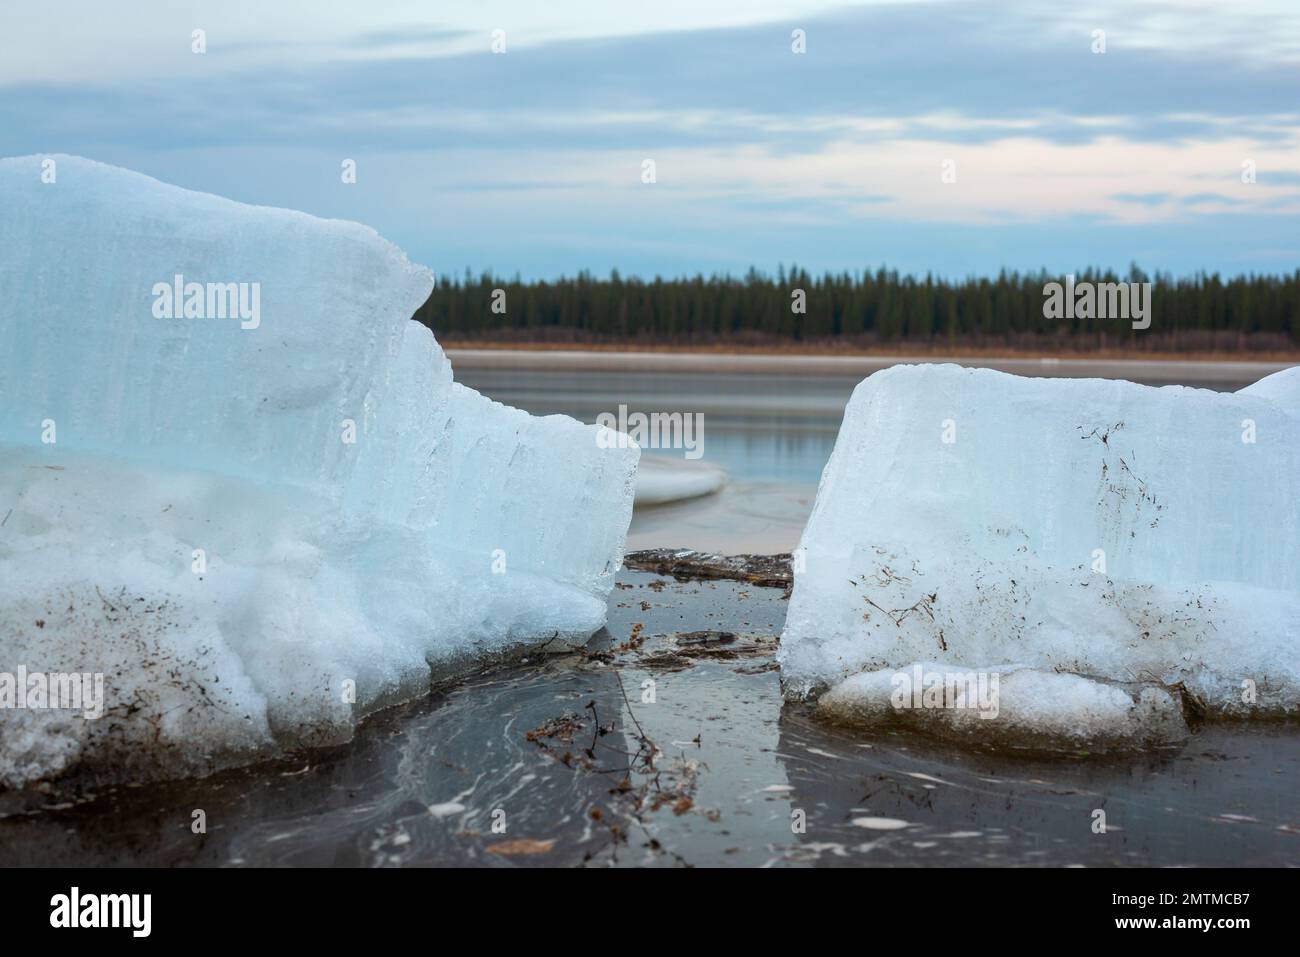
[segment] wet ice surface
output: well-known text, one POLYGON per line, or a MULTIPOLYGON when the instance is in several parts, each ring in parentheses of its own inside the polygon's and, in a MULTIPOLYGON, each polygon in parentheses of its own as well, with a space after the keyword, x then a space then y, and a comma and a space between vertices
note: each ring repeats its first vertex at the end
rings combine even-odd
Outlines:
POLYGON ((1293 724, 1204 725, 1181 747, 1126 757, 1031 759, 960 751, 905 734, 848 732, 816 723, 805 706, 783 704, 770 653, 786 612, 781 590, 729 582, 676 582, 650 573, 623 571, 611 599, 609 633, 592 641, 593 654, 534 655, 368 720, 348 746, 202 780, 115 790, 76 800, 60 793, 0 796, 0 865, 474 865, 489 866, 720 865, 1300 865, 1300 728, 1293 724), (657 748, 658 779, 643 768, 623 773, 638 740, 637 723, 657 748), (563 728, 567 712, 571 734, 529 740, 528 731, 563 728), (596 738, 595 759, 584 767, 596 724, 587 703, 608 733, 596 738), (1109 833, 1093 834, 1094 809, 1105 810, 1109 833), (208 834, 190 831, 195 809, 206 812, 208 834), (640 622, 640 647, 601 651, 627 642, 640 622), (655 703, 642 703, 643 681, 654 678, 655 703), (506 833, 492 833, 493 811, 504 811, 506 833), (791 831, 799 810, 807 818, 804 834, 791 831))

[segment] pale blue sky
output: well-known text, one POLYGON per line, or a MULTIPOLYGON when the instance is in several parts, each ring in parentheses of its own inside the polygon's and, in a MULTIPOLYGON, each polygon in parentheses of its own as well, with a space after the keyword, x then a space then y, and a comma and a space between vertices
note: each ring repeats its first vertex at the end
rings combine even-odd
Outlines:
POLYGON ((1053 272, 1139 262, 1148 269, 1291 272, 1300 266, 1300 3, 1064 3, 1015 0, 834 4, 779 0, 390 3, 46 1, 0 5, 0 155, 66 151, 124 165, 185 186, 367 223, 440 272, 487 269, 538 278, 587 269, 645 275, 766 269, 795 262, 815 271, 878 267, 953 275, 1046 267, 1053 272), (340 164, 349 157, 359 163, 356 185, 341 183, 340 164), (207 33, 207 54, 190 52, 195 28, 207 33), (640 182, 644 159, 656 161, 657 183, 640 182), (807 53, 790 51, 794 29, 806 31, 807 53), (506 53, 491 53, 492 30, 505 30, 506 53), (1106 31, 1106 53, 1092 53, 1093 30, 1106 31), (1256 164, 1257 182, 1241 182, 1246 159, 1256 164), (955 164, 956 183, 941 181, 948 160, 955 164))

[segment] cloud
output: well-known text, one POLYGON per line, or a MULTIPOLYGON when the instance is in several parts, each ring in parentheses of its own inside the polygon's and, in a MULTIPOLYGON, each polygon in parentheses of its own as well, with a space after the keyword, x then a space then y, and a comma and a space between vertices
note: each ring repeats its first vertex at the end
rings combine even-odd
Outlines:
MULTIPOLYGON (((1151 265, 1213 265, 1235 237, 1273 234, 1277 220, 1298 212, 1293 186, 1300 184, 1300 106, 1294 96, 1300 16, 1280 5, 1270 17, 1198 4, 1192 19, 1171 4, 1106 3, 1083 14, 1026 2, 883 3, 818 12, 794 2, 762 4, 760 23, 729 2, 723 25, 683 13, 688 4, 675 1, 621 29, 609 17, 589 29, 558 13, 508 7, 509 53, 490 54, 481 13, 420 19, 409 5, 374 22, 329 6, 295 30, 289 17, 259 33, 214 21, 207 56, 188 54, 188 19, 160 13, 166 47, 144 73, 121 65, 111 30, 97 39, 105 61, 62 73, 0 71, 0 155, 60 150, 121 162, 195 188, 365 221, 434 260, 448 254, 431 230, 461 236, 467 264, 531 269, 536 264, 626 255, 625 268, 657 268, 667 263, 789 260, 839 262, 854 256, 854 236, 931 236, 937 270, 978 261, 1019 265, 1044 242, 1122 265, 1146 252, 1151 265), (340 189, 337 170, 344 157, 358 158, 362 177, 351 193, 340 189), (946 228, 981 247, 978 257, 933 237, 946 228), (639 182, 640 162, 655 157, 661 178, 649 192, 639 182), (1245 157, 1259 162, 1258 183, 1245 188, 1238 178, 1245 157), (808 53, 792 53, 789 33, 795 25, 807 32, 808 53), (1107 53, 1091 53, 1092 29, 1107 29, 1107 53), (941 184, 940 163, 955 161, 959 181, 941 184)), ((38 60, 66 54, 37 48, 23 53, 38 60)), ((1281 239, 1254 248, 1287 248, 1281 239)))
POLYGON ((1295 63, 1260 61, 1257 47, 1224 42, 1210 49, 1130 47, 1124 29, 1112 29, 1106 54, 1091 54, 1089 33, 1032 4, 939 3, 876 5, 798 21, 808 36, 808 54, 794 55, 785 24, 563 40, 493 56, 489 51, 393 56, 393 49, 467 38, 469 32, 442 24, 359 32, 350 38, 278 48, 274 37, 257 42, 268 56, 243 71, 222 65, 222 52, 247 52, 250 42, 224 50, 214 35, 209 55, 184 59, 161 84, 152 79, 68 84, 9 84, 3 106, 7 152, 49 136, 123 142, 167 132, 171 142, 313 143, 341 147, 361 137, 377 148, 580 146, 593 149, 749 142, 798 148, 847 137, 870 143, 925 136, 972 144, 1028 133, 1058 142, 1083 142, 1107 136, 1166 141, 1241 134, 1280 144, 1292 142, 1300 117, 1295 98, 1295 63), (88 97, 109 108, 78 115, 77 104, 88 97))
POLYGON ((440 29, 421 24, 411 24, 398 29, 375 31, 367 31, 349 39, 347 45, 363 48, 402 46, 432 41, 466 40, 476 34, 463 29, 440 29))
POLYGON ((1152 192, 1139 194, 1129 193, 1114 194, 1111 198, 1121 203, 1135 203, 1150 206, 1156 206, 1166 204, 1172 196, 1165 192, 1152 192))
POLYGON ((1246 203, 1246 199, 1231 197, 1217 193, 1195 193, 1181 197, 1181 202, 1188 206, 1194 206, 1211 204, 1224 205, 1242 205, 1246 203))

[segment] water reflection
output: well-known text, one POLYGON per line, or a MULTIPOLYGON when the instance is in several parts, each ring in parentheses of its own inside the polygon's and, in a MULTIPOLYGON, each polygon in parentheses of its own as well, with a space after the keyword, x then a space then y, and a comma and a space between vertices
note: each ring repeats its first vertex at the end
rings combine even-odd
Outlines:
POLYGON ((992 751, 958 750, 908 734, 840 732, 813 721, 798 707, 787 706, 782 717, 779 756, 793 789, 789 800, 807 814, 807 830, 799 837, 808 857, 823 865, 1048 865, 1275 866, 1300 862, 1300 836, 1289 833, 1297 810, 1283 782, 1300 780, 1300 745, 1291 726, 1204 726, 1185 747, 1123 756, 1080 756, 1037 759, 992 751), (1097 811, 1104 811, 1105 833, 1096 833, 1097 811))

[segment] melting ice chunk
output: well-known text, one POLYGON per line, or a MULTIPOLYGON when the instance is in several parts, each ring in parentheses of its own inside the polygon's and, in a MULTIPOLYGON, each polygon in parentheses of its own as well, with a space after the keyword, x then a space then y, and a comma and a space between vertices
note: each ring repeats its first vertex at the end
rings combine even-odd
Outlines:
POLYGON ((1108 684, 1085 689, 1058 671, 1118 683, 1143 682, 1188 694, 1211 715, 1275 715, 1300 709, 1300 369, 1286 370, 1234 395, 1180 387, 1150 388, 1123 381, 1031 379, 949 365, 893 367, 865 379, 852 396, 796 559, 795 583, 779 654, 785 692, 797 698, 840 684, 826 706, 843 714, 868 710, 880 699, 877 675, 923 660, 982 670, 1016 665, 1015 722, 1065 728, 1072 712, 1085 727, 1089 713, 1123 712, 1142 703, 1108 684))
POLYGON ((583 638, 601 626, 632 508, 637 450, 601 440, 599 430, 560 416, 536 418, 460 387, 431 333, 409 319, 430 292, 432 276, 367 227, 185 191, 127 171, 71 157, 57 157, 57 182, 43 183, 40 158, 0 160, 0 699, 6 674, 103 674, 103 718, 49 706, 0 708, 0 787, 79 770, 102 779, 202 773, 297 746, 345 741, 365 713, 424 692, 433 672, 555 635, 583 638))

